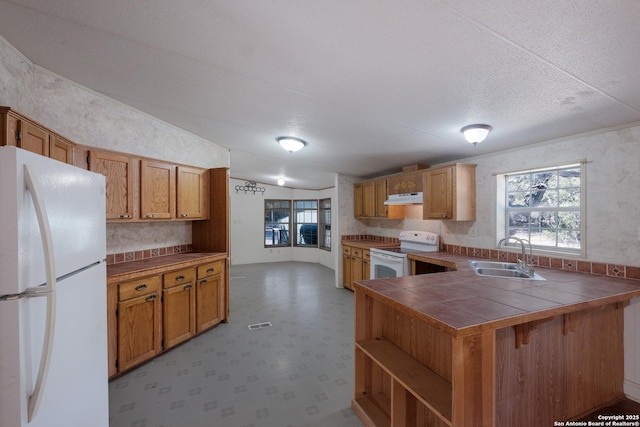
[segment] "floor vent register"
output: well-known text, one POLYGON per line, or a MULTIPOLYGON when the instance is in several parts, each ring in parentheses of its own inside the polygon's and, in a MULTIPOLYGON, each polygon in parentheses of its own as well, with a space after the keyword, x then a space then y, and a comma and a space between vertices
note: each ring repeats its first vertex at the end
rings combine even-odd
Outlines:
POLYGON ((259 323, 248 325, 249 330, 255 330, 273 326, 272 325, 271 322, 262 322, 264 323, 259 323))

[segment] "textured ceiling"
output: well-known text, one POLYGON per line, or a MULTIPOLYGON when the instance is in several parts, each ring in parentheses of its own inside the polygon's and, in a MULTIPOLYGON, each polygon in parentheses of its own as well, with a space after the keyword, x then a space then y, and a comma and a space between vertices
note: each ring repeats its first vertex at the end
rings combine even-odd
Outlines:
POLYGON ((420 0, 393 1, 343 0, 184 1, 164 0, 0 0, 0 34, 36 64, 231 150, 231 177, 269 183, 284 175, 290 187, 315 189, 331 187, 335 172, 364 177, 397 171, 404 165, 418 163, 435 164, 640 120, 640 0, 584 0, 579 2, 550 0, 420 0), (470 123, 487 123, 494 127, 487 140, 475 147, 464 141, 459 128, 470 123), (276 136, 293 135, 309 142, 304 150, 290 155, 275 143, 276 136))

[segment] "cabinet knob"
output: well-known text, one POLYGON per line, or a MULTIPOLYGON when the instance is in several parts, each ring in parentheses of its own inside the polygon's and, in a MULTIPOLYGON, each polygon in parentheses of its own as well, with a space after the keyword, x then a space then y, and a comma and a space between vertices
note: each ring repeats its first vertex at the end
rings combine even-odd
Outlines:
POLYGON ((207 283, 207 279, 204 279, 199 282, 201 286, 202 285, 203 285, 207 283))
POLYGON ((119 215, 119 218, 131 218, 131 215, 127 214, 123 214, 119 215))
POLYGON ((190 215, 186 214, 181 214, 181 217, 187 217, 190 215))
POLYGON ((155 215, 153 214, 146 214, 146 217, 149 218, 154 218, 155 215))
POLYGON ((190 284, 188 284, 184 286, 183 289, 184 290, 188 290, 192 288, 192 285, 190 284))
POLYGON ((176 281, 180 281, 185 279, 185 276, 183 275, 179 275, 181 276, 177 276, 175 279, 176 281))
POLYGON ((147 288, 147 284, 141 284, 135 287, 135 291, 139 292, 147 288))
POLYGON ((146 301, 151 301, 156 299, 157 297, 157 295, 155 294, 151 294, 153 295, 149 295, 145 300, 146 301))

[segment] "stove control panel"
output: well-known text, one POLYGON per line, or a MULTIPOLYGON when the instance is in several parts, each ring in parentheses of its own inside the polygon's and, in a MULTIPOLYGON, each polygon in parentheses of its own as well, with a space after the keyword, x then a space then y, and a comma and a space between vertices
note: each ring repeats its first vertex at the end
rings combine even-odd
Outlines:
POLYGON ((438 245, 439 236, 435 233, 424 231, 402 231, 399 236, 399 240, 402 242, 423 244, 432 245, 438 245))

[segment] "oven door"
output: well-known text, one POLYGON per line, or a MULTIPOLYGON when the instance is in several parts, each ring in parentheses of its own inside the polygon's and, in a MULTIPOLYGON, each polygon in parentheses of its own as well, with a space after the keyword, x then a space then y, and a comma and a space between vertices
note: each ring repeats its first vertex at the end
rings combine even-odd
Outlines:
POLYGON ((405 256, 390 255, 371 250, 370 255, 370 279, 391 278, 396 277, 400 277, 408 275, 408 260, 405 256))

